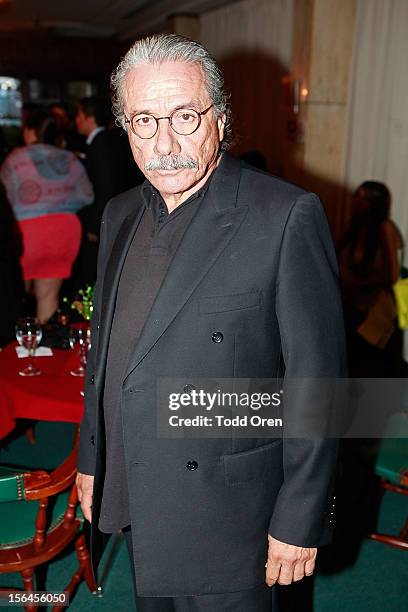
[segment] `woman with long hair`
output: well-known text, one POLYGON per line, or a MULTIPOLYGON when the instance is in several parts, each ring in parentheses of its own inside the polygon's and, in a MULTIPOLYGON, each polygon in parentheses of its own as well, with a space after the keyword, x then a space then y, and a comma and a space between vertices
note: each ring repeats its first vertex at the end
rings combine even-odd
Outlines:
POLYGON ((398 332, 396 324, 396 308, 392 288, 398 278, 400 269, 399 252, 403 245, 401 234, 390 218, 391 195, 385 184, 374 181, 366 181, 360 185, 354 194, 352 214, 349 228, 340 244, 339 251, 340 274, 349 346, 349 361, 351 374, 364 376, 392 374, 391 370, 397 366, 401 357, 398 346, 398 332))
POLYGON ((41 322, 46 322, 58 308, 59 292, 63 279, 70 277, 73 263, 78 253, 81 239, 81 224, 75 212, 93 202, 93 190, 84 168, 73 153, 54 146, 58 135, 54 119, 41 110, 29 115, 23 129, 23 137, 25 146, 14 149, 5 160, 0 169, 0 179, 4 184, 21 232, 23 243, 23 252, 21 262, 26 291, 33 289, 37 302, 37 316, 41 322))

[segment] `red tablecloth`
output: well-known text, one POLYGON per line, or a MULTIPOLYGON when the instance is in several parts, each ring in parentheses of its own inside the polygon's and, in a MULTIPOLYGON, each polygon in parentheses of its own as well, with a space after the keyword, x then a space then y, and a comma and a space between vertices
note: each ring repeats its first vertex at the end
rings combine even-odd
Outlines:
POLYGON ((27 358, 18 358, 15 349, 18 343, 12 343, 0 352, 0 439, 8 434, 15 426, 15 418, 23 418, 54 421, 81 422, 83 413, 83 398, 80 393, 84 384, 84 378, 70 376, 70 370, 77 368, 79 364, 77 351, 53 349, 53 357, 36 357, 36 366, 42 371, 41 375, 33 377, 22 377, 17 373, 27 365, 27 358))

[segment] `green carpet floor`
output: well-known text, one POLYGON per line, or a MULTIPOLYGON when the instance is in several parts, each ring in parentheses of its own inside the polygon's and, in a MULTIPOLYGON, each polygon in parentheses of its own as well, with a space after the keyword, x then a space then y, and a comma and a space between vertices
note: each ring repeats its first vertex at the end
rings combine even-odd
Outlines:
MULTIPOLYGON (((317 575, 314 584, 314 612, 405 612, 408 608, 408 552, 394 549, 369 540, 363 542, 356 564, 351 567, 331 575, 317 575)), ((134 610, 130 571, 126 545, 121 539, 106 579, 102 596, 98 597, 89 593, 85 584, 81 584, 69 608, 74 612, 96 612, 129 611, 134 610)), ((70 443, 72 435, 72 426, 40 423, 36 426, 37 444, 31 447, 24 436, 10 441, 6 448, 0 448, 0 463, 17 464, 36 467, 42 464, 51 467, 52 461, 64 455, 70 443), (40 448, 46 448, 45 455, 41 456, 40 448)), ((383 499, 379 519, 379 530, 397 533, 403 522, 408 510, 408 499, 391 493, 386 493, 383 499)), ((75 552, 71 550, 49 564, 47 579, 47 590, 60 592, 69 581, 76 565, 75 552)), ((0 586, 21 586, 20 576, 16 574, 0 575, 0 586)), ((102 562, 102 573, 115 539, 111 538, 102 562)), ((303 612, 301 607, 294 612, 303 612)))

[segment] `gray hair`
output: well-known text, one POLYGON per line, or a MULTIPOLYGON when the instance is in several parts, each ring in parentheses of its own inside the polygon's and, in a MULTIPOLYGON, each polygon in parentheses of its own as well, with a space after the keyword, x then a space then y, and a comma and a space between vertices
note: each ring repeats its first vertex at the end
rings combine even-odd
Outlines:
POLYGON ((147 64, 159 64, 169 61, 176 61, 188 63, 196 63, 201 66, 205 79, 207 92, 213 105, 215 116, 218 118, 225 113, 226 121, 224 128, 224 137, 220 148, 225 151, 231 143, 232 137, 231 112, 229 102, 229 97, 224 88, 224 79, 222 73, 215 60, 201 44, 185 37, 174 34, 161 34, 140 39, 133 44, 111 75, 112 101, 112 109, 115 116, 117 125, 126 130, 124 107, 124 81, 129 71, 138 65, 147 64))

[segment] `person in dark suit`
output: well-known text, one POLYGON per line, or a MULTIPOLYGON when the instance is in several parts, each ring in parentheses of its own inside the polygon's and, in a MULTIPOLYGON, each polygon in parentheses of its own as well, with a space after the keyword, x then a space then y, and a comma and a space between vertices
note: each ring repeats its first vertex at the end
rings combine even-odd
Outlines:
POLYGON ((110 199, 140 182, 140 174, 135 165, 131 176, 129 169, 129 164, 132 156, 128 143, 118 137, 116 130, 108 129, 108 125, 111 120, 111 115, 108 101, 104 98, 94 96, 83 98, 79 103, 75 120, 78 132, 86 138, 84 162, 89 178, 93 186, 95 196, 93 204, 80 214, 84 232, 81 257, 82 266, 81 284, 93 283, 96 278, 96 266, 99 241, 99 231, 104 208, 110 199))
POLYGON ((22 305, 24 294, 24 286, 21 267, 19 261, 23 251, 22 238, 11 206, 7 198, 6 189, 0 180, 0 295, 2 296, 0 300, 0 348, 7 344, 15 338, 15 324, 18 317, 22 312, 22 305))
MULTIPOLYGON (((147 177, 143 184, 113 199, 106 207, 102 221, 90 351, 85 384, 85 413, 81 428, 77 484, 82 510, 91 523, 93 563, 95 570, 105 535, 123 529, 131 556, 138 612, 227 612, 276 612, 274 583, 289 584, 313 573, 317 548, 330 542, 334 519, 333 489, 337 444, 333 438, 256 434, 243 437, 230 430, 223 438, 204 434, 195 438, 158 435, 157 422, 167 407, 159 392, 164 377, 175 392, 193 395, 197 379, 251 379, 302 378, 337 377, 345 374, 345 343, 335 255, 323 208, 317 196, 243 164, 225 152, 231 137, 230 114, 220 69, 201 44, 176 35, 158 35, 135 42, 112 76, 115 113, 127 131, 135 161, 147 177)), ((299 390, 292 405, 292 414, 301 421, 311 408, 307 391, 299 390)))

